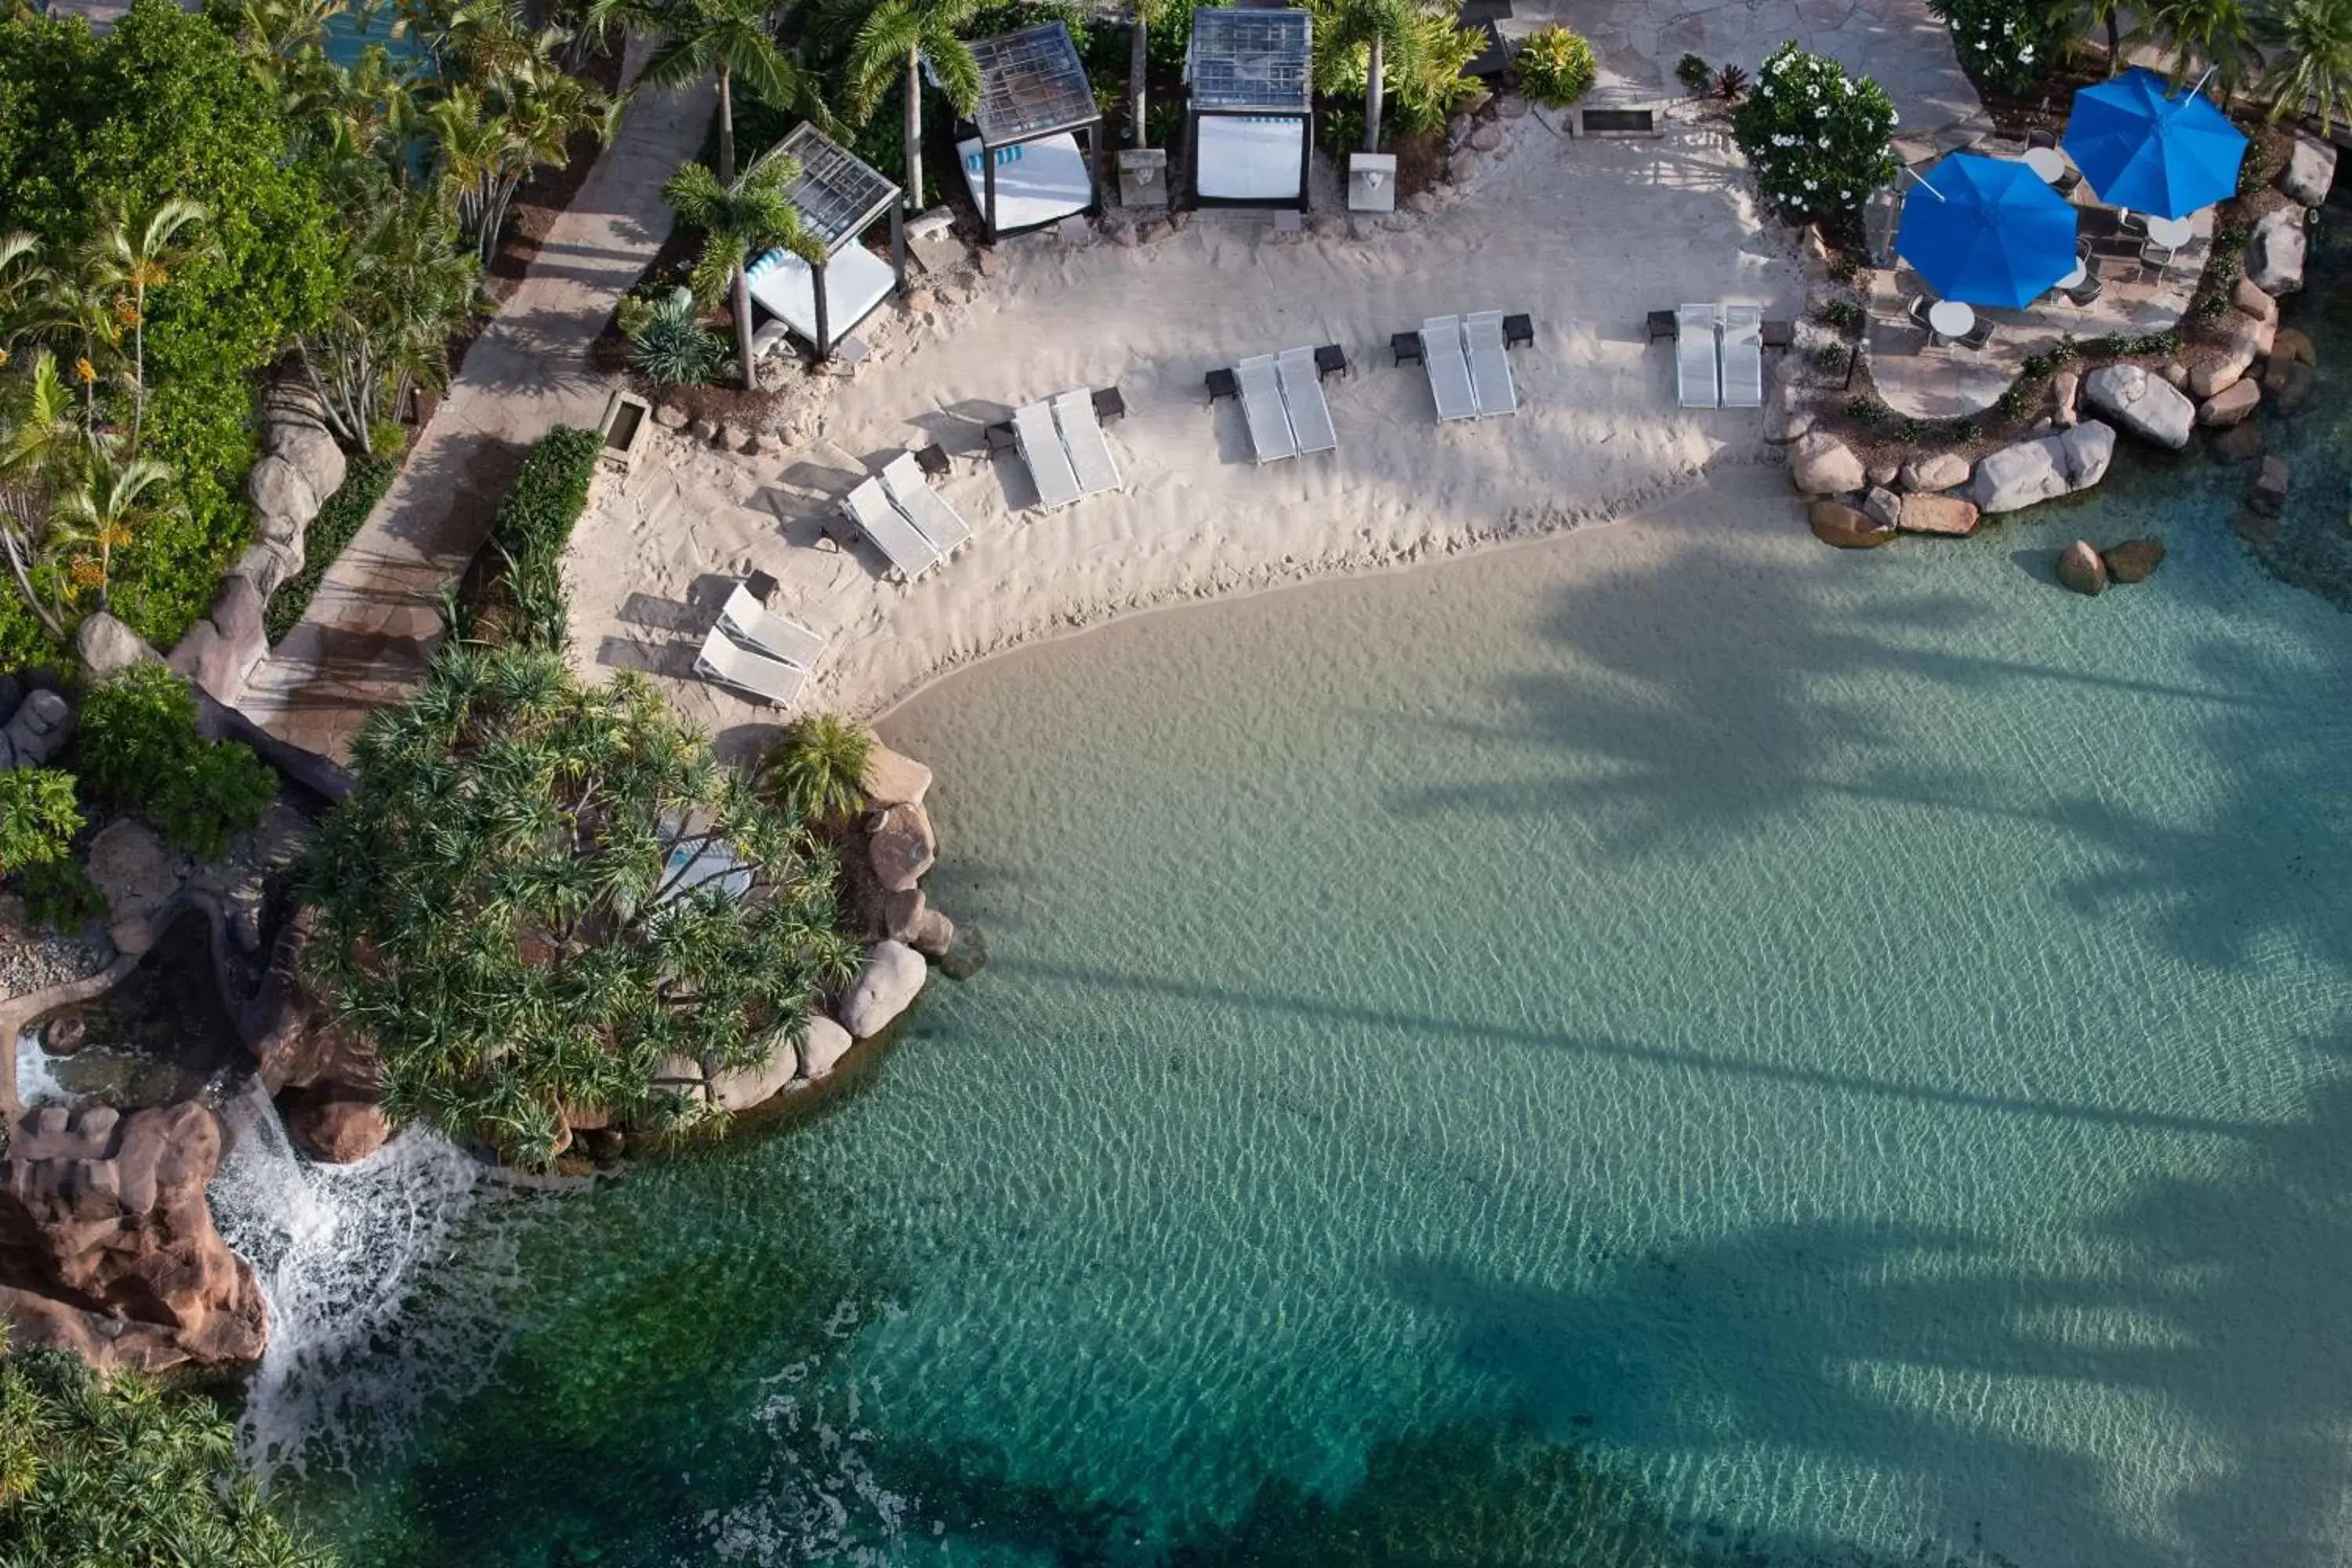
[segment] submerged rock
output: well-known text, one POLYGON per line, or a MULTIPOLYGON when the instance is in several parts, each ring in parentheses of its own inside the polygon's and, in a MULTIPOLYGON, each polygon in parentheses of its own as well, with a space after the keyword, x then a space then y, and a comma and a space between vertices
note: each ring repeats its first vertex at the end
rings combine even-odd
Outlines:
POLYGON ((306 1152, 321 1163, 340 1164, 356 1163, 377 1152, 390 1138, 393 1131, 383 1110, 373 1099, 332 1094, 289 1094, 280 1110, 289 1136, 306 1152))
POLYGON ((2077 538, 2063 549, 2056 562, 2056 574, 2060 583, 2080 594, 2095 596, 2108 586, 2108 573, 2101 555, 2085 541, 2077 538))
POLYGON ((1853 507, 1828 500, 1815 500, 1808 509, 1809 524, 1814 535, 1824 542, 1842 549, 1868 549, 1882 545, 1895 536, 1895 529, 1853 507))
POLYGON ((984 931, 976 926, 966 926, 960 929, 947 953, 941 958, 940 969, 949 979, 959 982, 968 980, 985 967, 988 960, 988 943, 984 931))
POLYGON ((2165 557, 2165 548, 2160 541, 2151 538, 2125 541, 2104 552, 2103 560, 2108 578, 2116 584, 2129 584, 2140 583, 2151 574, 2165 557))

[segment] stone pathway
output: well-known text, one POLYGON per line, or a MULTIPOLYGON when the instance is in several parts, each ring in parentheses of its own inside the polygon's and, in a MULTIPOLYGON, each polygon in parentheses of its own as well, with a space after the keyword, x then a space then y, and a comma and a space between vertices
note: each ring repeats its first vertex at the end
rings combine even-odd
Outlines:
MULTIPOLYGON (((677 165, 698 153, 716 100, 709 84, 685 93, 647 94, 630 103, 614 142, 601 156, 511 298, 473 347, 392 489, 323 579, 304 616, 257 671, 240 707, 258 724, 288 742, 341 759, 366 712, 403 698, 421 674, 439 632, 438 596, 465 569, 527 447, 558 422, 590 426, 600 416, 613 382, 594 370, 590 351, 621 294, 635 281, 670 232, 670 216, 659 188, 677 165)), ((632 81, 651 51, 645 40, 632 40, 626 65, 632 81)))

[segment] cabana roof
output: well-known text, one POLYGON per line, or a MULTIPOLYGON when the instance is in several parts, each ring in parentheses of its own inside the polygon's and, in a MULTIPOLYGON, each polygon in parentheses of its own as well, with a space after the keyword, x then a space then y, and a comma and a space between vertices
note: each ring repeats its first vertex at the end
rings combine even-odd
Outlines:
POLYGON ((831 255, 856 240, 865 229, 899 197, 901 188, 822 132, 814 123, 803 122, 786 136, 776 151, 795 160, 803 172, 783 192, 799 214, 803 226, 831 255))
POLYGON ((970 44, 982 78, 982 97, 974 121, 984 146, 998 148, 1097 123, 1099 115, 1084 64, 1065 25, 1056 20, 970 44))
POLYGON ((1302 10, 1247 10, 1220 7, 1195 9, 1188 69, 1193 107, 1201 111, 1305 114, 1311 110, 1311 18, 1302 10))

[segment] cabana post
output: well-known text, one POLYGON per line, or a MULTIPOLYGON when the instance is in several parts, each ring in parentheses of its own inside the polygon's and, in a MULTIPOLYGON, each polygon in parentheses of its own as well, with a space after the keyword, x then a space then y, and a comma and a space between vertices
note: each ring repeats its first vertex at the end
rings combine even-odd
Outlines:
POLYGON ((1303 9, 1196 8, 1185 71, 1190 89, 1186 130, 1194 201, 1201 205, 1270 206, 1308 211, 1313 146, 1311 20, 1303 9))
POLYGON ((1103 184, 1101 117, 1084 65, 1066 26, 1056 20, 971 44, 982 79, 981 100, 972 121, 957 141, 957 154, 990 238, 1041 228, 1073 216, 1098 212, 1103 184))
POLYGON ((798 163, 802 173, 783 192, 821 253, 814 262, 784 250, 771 251, 747 268, 752 300, 810 345, 815 361, 827 360, 839 342, 886 300, 905 288, 904 232, 899 187, 819 131, 813 123, 803 123, 788 133, 777 150, 798 163), (887 209, 891 224, 891 260, 887 265, 864 247, 862 235, 887 209))

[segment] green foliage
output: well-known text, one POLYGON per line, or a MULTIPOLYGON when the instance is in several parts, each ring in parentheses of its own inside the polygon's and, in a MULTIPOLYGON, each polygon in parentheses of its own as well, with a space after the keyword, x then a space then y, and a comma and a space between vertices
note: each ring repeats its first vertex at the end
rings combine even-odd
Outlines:
POLYGON ((1825 302, 1821 313, 1822 321, 1843 333, 1851 335, 1861 331, 1866 322, 1866 311, 1859 300, 1840 295, 1825 302))
POLYGON ((1530 100, 1548 106, 1562 107, 1574 103, 1591 90, 1598 73, 1597 58, 1590 42, 1563 26, 1554 25, 1540 29, 1525 41, 1517 57, 1524 93, 1530 100))
POLYGON ((567 1107, 638 1118, 653 1110, 658 1065, 680 1056, 716 1070, 757 1065, 802 1035, 810 1008, 853 973, 861 950, 835 923, 831 859, 797 824, 772 810, 740 776, 718 766, 699 736, 669 716, 648 682, 627 673, 601 687, 583 687, 553 652, 460 647, 440 658, 409 704, 372 715, 352 747, 353 791, 320 828, 303 880, 320 923, 306 963, 341 1021, 375 1043, 384 1067, 386 1110, 494 1147, 511 1163, 543 1167, 560 1151, 567 1107))
POLYGON ((1925 437, 1927 431, 1926 423, 1917 417, 1906 416, 1897 424, 1895 434, 1897 440, 1907 445, 1916 445, 1925 437))
POLYGON ((1443 127, 1448 113, 1481 89, 1460 72, 1484 47, 1483 33, 1456 24, 1454 6, 1441 0, 1303 0, 1313 20, 1315 89, 1327 97, 1360 97, 1364 100, 1366 124, 1385 127, 1392 111, 1399 130, 1424 134, 1443 127), (1372 80, 1370 66, 1375 45, 1383 61, 1380 81, 1372 80))
POLYGON ((1717 97, 1727 102, 1735 101, 1746 91, 1748 84, 1748 74, 1744 68, 1735 64, 1726 64, 1717 72, 1714 81, 1714 89, 1717 97))
POLYGON ((39 768, 16 768, 0 772, 0 875, 21 873, 32 867, 52 864, 63 858, 84 822, 76 802, 74 775, 60 770, 39 768))
POLYGON ((1948 438, 1954 442, 1963 445, 1976 441, 1983 434, 1979 421, 1973 417, 1964 417, 1953 421, 1948 427, 1948 438))
POLYGON ((1867 428, 1875 426, 1886 417, 1887 411, 1876 398, 1865 394, 1857 394, 1846 403, 1845 410, 1848 415, 1867 428))
POLYGON ((276 792, 276 777, 250 749, 236 742, 207 742, 196 731, 196 704, 193 692, 180 678, 160 664, 142 663, 100 683, 86 694, 76 746, 83 777, 101 794, 142 815, 175 847, 205 859, 219 857, 231 837, 256 825, 276 792))
POLYGON ((2246 0, 2154 0, 2140 17, 2143 35, 2168 45, 2176 58, 2176 72, 2184 82, 2195 81, 2210 70, 2220 99, 2225 102, 2260 71, 2263 60, 2257 39, 2256 17, 2246 0))
POLYGON ((1854 210, 1872 190, 1895 177, 1897 163, 1890 144, 1896 116, 1890 98, 1874 79, 1851 78, 1834 60, 1803 52, 1792 42, 1783 44, 1766 60, 1752 91, 1734 115, 1734 139, 1754 169, 1763 198, 1793 221, 1811 221, 1854 210))
POLYGON ((2045 5, 2029 0, 1930 0, 1930 10, 1946 22, 1956 56, 1972 79, 2005 94, 2021 95, 2042 79, 2055 63, 2058 51, 2045 5))
POLYGON ((620 318, 632 364, 656 387, 707 384, 728 358, 726 341, 703 325, 701 310, 689 286, 678 286, 650 301, 625 300, 620 318))
POLYGON ((1842 343, 1826 343, 1814 348, 1810 357, 1815 367, 1828 374, 1840 374, 1846 370, 1852 361, 1852 351, 1842 343))
POLYGON ((833 714, 819 714, 795 721, 761 757, 757 776, 760 788, 770 802, 788 816, 814 820, 843 817, 861 807, 866 798, 866 781, 874 749, 874 737, 864 728, 833 714))
POLYGON ((1684 86, 1695 93, 1706 91, 1713 78, 1712 69, 1702 57, 1695 53, 1685 53, 1675 66, 1675 77, 1684 86))
POLYGON ((1995 411, 2003 420, 2015 421, 2029 414, 2038 402, 2037 390, 2022 381, 2011 384, 1995 402, 1995 411))
POLYGON ((265 630, 268 641, 275 644, 299 621, 325 572, 359 530, 398 473, 398 465, 388 457, 360 455, 348 460, 343 482, 323 505, 305 536, 305 564, 302 571, 279 587, 266 607, 265 630))
POLYGON ((485 588, 476 626, 493 640, 544 650, 561 649, 567 639, 568 617, 561 584, 559 560, 586 501, 602 440, 594 430, 558 426, 540 440, 525 457, 509 490, 493 517, 485 548, 500 558, 504 570, 485 588))
POLYGON ((15 879, 30 918, 38 924, 70 936, 106 914, 109 904, 79 859, 65 858, 50 862, 34 865, 16 874, 15 879))
POLYGON ((1344 167, 1349 155, 1362 147, 1364 137, 1364 116, 1360 104, 1347 105, 1336 103, 1323 112, 1318 145, 1344 167))
POLYGON ((71 1353, 44 1348, 13 1351, 0 1331, 0 1558, 42 1568, 332 1568, 332 1555, 292 1531, 271 1514, 238 1465, 232 1426, 215 1405, 200 1396, 165 1394, 154 1382, 131 1374, 103 1378, 71 1353))
POLYGON ((2310 114, 2318 119, 2322 138, 2331 138, 2339 121, 2352 120, 2352 0, 2284 0, 2265 20, 2264 37, 2273 49, 2274 70, 2264 80, 2273 121, 2310 114))

